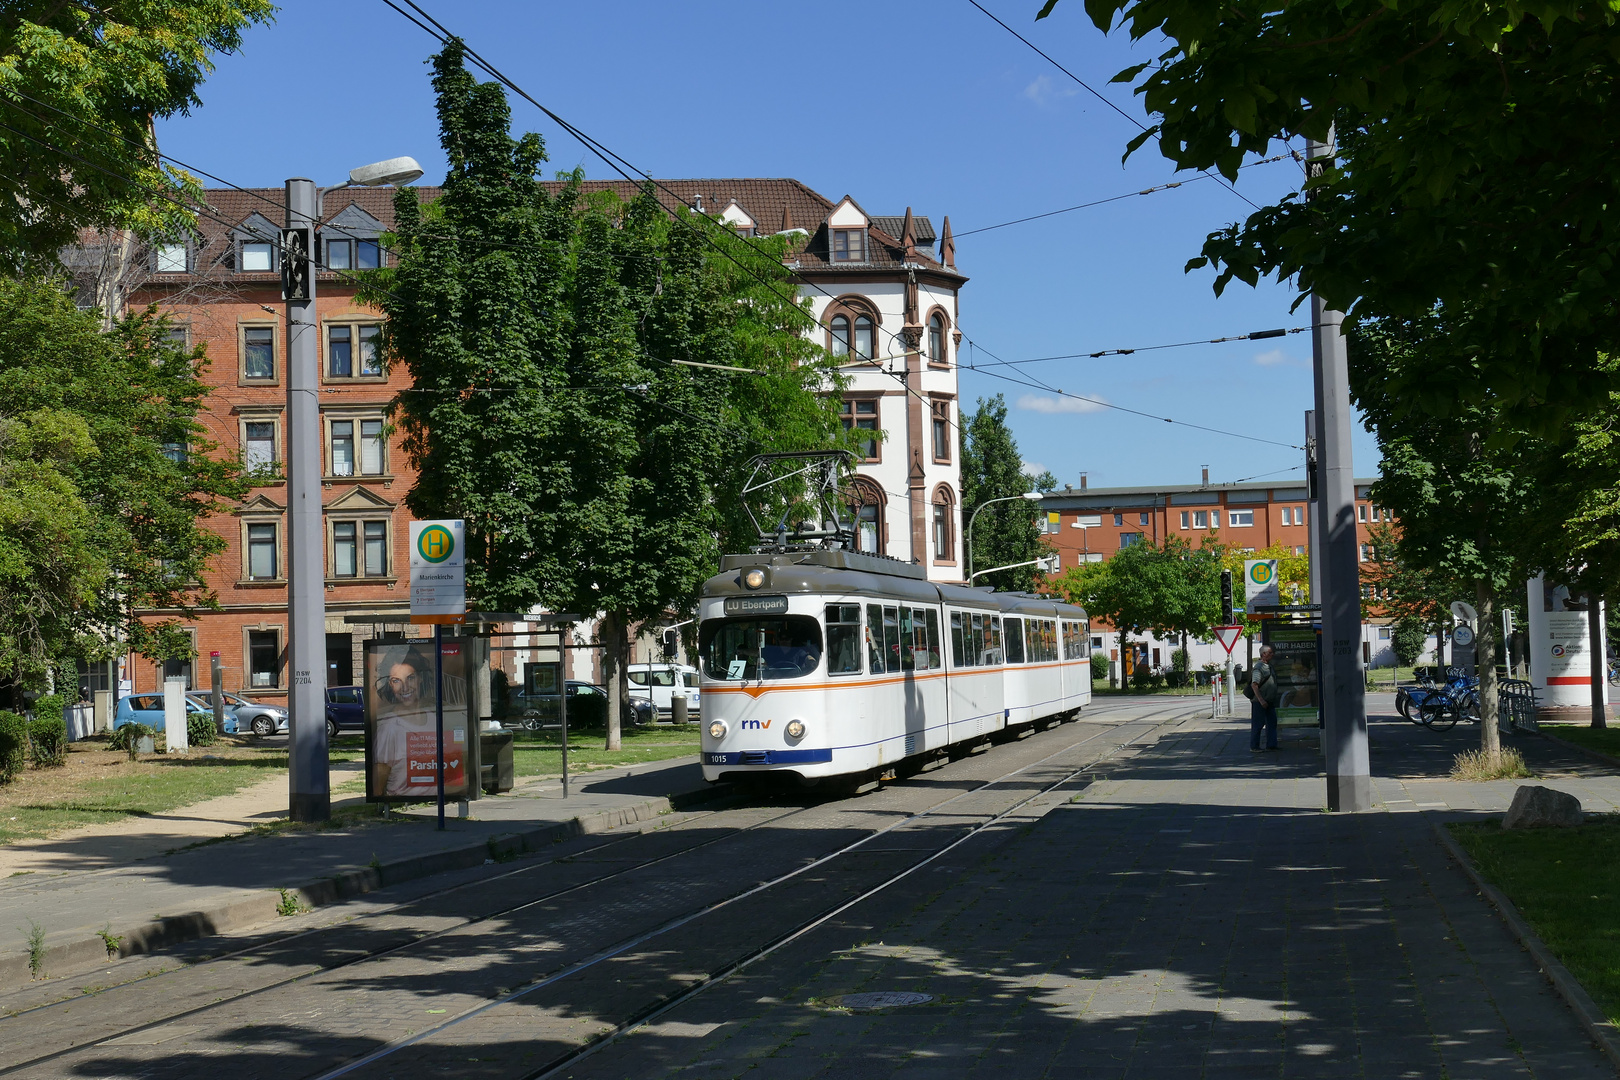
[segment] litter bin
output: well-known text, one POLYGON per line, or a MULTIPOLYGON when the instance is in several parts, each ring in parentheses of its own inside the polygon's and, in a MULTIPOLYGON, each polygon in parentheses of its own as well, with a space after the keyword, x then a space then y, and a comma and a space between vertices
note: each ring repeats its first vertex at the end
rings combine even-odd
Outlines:
POLYGON ((480 778, 482 792, 491 795, 512 790, 514 782, 514 759, 513 744, 514 734, 511 730, 484 731, 480 736, 480 778))

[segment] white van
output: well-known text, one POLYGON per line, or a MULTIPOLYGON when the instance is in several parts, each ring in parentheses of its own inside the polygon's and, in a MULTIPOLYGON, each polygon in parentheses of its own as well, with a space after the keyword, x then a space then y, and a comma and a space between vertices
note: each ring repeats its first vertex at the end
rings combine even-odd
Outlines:
POLYGON ((656 663, 627 665, 629 696, 651 701, 659 717, 669 717, 673 712, 672 700, 677 684, 682 687, 686 696, 688 717, 695 720, 700 713, 699 692, 699 674, 696 668, 679 664, 656 663))

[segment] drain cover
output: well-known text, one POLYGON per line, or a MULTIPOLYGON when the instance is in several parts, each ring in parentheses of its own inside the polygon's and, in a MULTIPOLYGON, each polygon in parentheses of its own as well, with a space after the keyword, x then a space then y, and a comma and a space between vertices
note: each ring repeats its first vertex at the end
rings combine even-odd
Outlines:
POLYGON ((854 1010, 869 1010, 908 1006, 922 1004, 933 1000, 932 995, 912 992, 870 992, 837 996, 827 999, 829 1005, 854 1010))

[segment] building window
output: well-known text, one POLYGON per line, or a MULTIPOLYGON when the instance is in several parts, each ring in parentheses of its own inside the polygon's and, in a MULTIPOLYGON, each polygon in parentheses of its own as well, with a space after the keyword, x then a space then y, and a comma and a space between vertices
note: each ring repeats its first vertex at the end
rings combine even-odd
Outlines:
POLYGON ((378 520, 368 521, 340 520, 332 523, 333 576, 341 578, 382 577, 387 575, 387 521, 378 520))
POLYGON ((1123 549, 1141 542, 1144 534, 1136 532, 1120 533, 1120 548, 1123 549))
POLYGON ((1363 504, 1358 504, 1358 521, 1362 523, 1366 523, 1368 519, 1367 504, 1361 503, 1363 504))
POLYGON ((278 268, 279 262, 276 256, 276 245, 269 242, 256 242, 241 242, 239 269, 244 272, 271 272, 278 268))
POLYGON ((1373 548, 1371 544, 1359 544, 1359 562, 1368 562, 1373 560, 1373 548))
POLYGON ((181 350, 189 349, 189 325, 171 325, 164 332, 164 339, 170 347, 181 350))
POLYGON ((1229 525, 1235 527, 1252 527, 1254 524, 1254 511, 1252 510, 1229 511, 1229 525))
POLYGON ((951 459, 950 418, 950 402, 936 400, 931 403, 933 457, 935 462, 947 462, 951 459))
POLYGON ((1145 527, 1149 526, 1150 522, 1150 514, 1146 512, 1141 512, 1138 516, 1140 526, 1145 527))
POLYGON ((243 377, 249 380, 274 380, 276 376, 275 351, 275 335, 273 326, 246 326, 242 332, 243 377))
POLYGON ((250 475, 261 475, 273 472, 276 459, 275 423, 271 421, 249 421, 244 424, 244 447, 243 462, 246 473, 250 475))
POLYGON ((360 467, 363 475, 381 475, 385 472, 384 453, 383 420, 360 420, 360 467))
POLYGON ((834 357, 840 359, 847 358, 850 350, 850 320, 845 315, 837 315, 830 322, 831 346, 831 352, 834 357))
POLYGON ((379 243, 375 240, 331 239, 326 244, 326 268, 330 270, 375 269, 381 265, 381 251, 379 243))
POLYGON ((864 262, 866 258, 865 249, 866 233, 864 229, 833 229, 832 242, 832 261, 836 263, 847 262, 864 262))
POLYGON ((344 420, 331 422, 331 476, 354 476, 355 456, 354 420, 344 420))
POLYGON ((950 562, 954 560, 954 500, 951 490, 942 484, 936 491, 933 503, 933 537, 936 562, 950 562))
POLYGON ((1197 529, 1207 529, 1209 526, 1209 511, 1197 511, 1192 513, 1193 523, 1193 527, 1197 529))
POLYGON ((1180 514, 1180 528, 1185 530, 1190 528, 1190 513, 1186 511, 1182 511, 1180 514))
POLYGON ((936 313, 929 317, 927 335, 927 353, 929 361, 936 364, 946 364, 945 341, 945 329, 943 317, 936 313))
POLYGON ((187 458, 187 444, 181 440, 162 443, 162 455, 176 464, 184 463, 187 458))
POLYGON ((843 427, 847 430, 871 431, 872 435, 859 437, 859 452, 865 461, 874 462, 879 460, 879 441, 876 434, 879 430, 878 399, 847 399, 842 402, 841 417, 843 427))
POLYGON ((883 498, 881 490, 868 482, 858 479, 851 486, 849 495, 855 521, 855 533, 856 551, 879 555, 882 551, 884 539, 883 498))
POLYGON ((874 334, 874 324, 871 318, 865 315, 860 315, 855 318, 854 331, 853 353, 856 360, 870 361, 875 357, 874 334))
POLYGON ((1123 513, 1113 513, 1113 523, 1115 527, 1123 527, 1123 513))
POLYGON ((155 268, 158 273, 184 273, 189 269, 188 262, 188 251, 186 243, 178 244, 162 244, 157 247, 155 268))
POLYGON ((1303 556, 1307 550, 1304 545, 1295 545, 1293 549, 1293 554, 1297 556, 1303 556))
POLYGON ((380 325, 330 325, 327 330, 328 379, 342 379, 360 377, 378 377, 382 375, 379 350, 380 325))
POLYGON ((252 580, 276 580, 278 575, 277 526, 273 522, 248 525, 248 577, 252 580))
POLYGON ((334 577, 358 577, 358 522, 348 521, 342 521, 333 523, 334 577))
POLYGON ((1284 526, 1290 526, 1293 524, 1291 507, 1283 507, 1281 510, 1281 524, 1284 526))
POLYGON ((256 689, 275 688, 280 685, 280 643, 278 630, 248 631, 249 677, 250 687, 256 689))
POLYGON ((388 523, 384 521, 366 521, 364 525, 364 572, 367 577, 380 577, 387 575, 387 541, 388 523))

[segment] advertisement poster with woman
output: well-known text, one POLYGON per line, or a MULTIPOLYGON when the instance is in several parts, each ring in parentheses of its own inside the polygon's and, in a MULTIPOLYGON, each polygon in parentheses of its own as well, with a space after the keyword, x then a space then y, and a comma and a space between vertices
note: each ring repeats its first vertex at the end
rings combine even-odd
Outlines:
MULTIPOLYGON (((374 802, 402 801, 437 798, 439 768, 433 639, 367 642, 365 654, 367 800, 374 802)), ((468 699, 463 643, 451 640, 442 645, 444 785, 446 799, 465 799, 468 699)))

